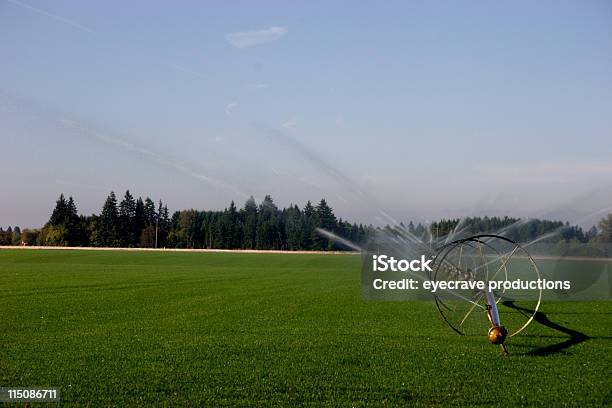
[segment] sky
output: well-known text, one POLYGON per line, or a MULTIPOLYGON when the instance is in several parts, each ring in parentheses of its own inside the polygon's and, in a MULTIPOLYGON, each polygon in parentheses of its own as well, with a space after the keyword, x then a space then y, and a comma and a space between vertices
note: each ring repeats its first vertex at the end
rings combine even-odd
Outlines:
POLYGON ((470 215, 559 216, 574 222, 595 219, 612 201, 612 3, 608 1, 471 2, 421 1, 371 3, 348 1, 153 2, 0 0, 0 148, 4 170, 0 180, 0 226, 37 227, 45 223, 60 192, 74 197, 81 214, 98 213, 110 190, 163 200, 172 209, 224 209, 233 199, 240 207, 251 194, 259 201, 269 193, 280 207, 326 198, 338 216, 348 220, 378 224, 394 220, 429 220, 470 215))

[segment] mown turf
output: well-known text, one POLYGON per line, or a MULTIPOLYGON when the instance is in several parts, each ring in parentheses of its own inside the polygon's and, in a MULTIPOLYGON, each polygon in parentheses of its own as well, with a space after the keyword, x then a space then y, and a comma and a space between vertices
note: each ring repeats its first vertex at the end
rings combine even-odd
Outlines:
POLYGON ((20 250, 1 250, 0 255, 0 386, 60 386, 64 403, 77 406, 128 406, 317 405, 340 406, 380 405, 443 406, 604 406, 612 400, 612 302, 548 303, 541 308, 551 322, 590 335, 589 339, 538 357, 527 353, 568 340, 569 335, 536 323, 524 335, 509 342, 511 356, 505 357, 483 337, 461 337, 448 330, 431 302, 363 302, 360 291, 360 257, 343 255, 306 255, 20 250))

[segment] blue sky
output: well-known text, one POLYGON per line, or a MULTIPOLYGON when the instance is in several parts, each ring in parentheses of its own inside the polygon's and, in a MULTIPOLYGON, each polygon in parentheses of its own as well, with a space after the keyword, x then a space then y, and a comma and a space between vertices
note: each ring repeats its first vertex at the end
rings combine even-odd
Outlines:
POLYGON ((612 4, 607 1, 563 2, 386 2, 375 7, 364 2, 66 2, 6 0, 0 2, 0 138, 6 170, 0 202, 0 225, 36 226, 44 223, 59 192, 74 195, 82 213, 97 212, 111 188, 121 195, 128 187, 136 194, 165 199, 171 208, 223 208, 232 199, 241 204, 250 193, 260 200, 269 192, 281 206, 326 197, 341 217, 379 223, 381 209, 396 219, 426 219, 481 213, 540 215, 576 206, 576 197, 596 191, 612 192, 612 4))

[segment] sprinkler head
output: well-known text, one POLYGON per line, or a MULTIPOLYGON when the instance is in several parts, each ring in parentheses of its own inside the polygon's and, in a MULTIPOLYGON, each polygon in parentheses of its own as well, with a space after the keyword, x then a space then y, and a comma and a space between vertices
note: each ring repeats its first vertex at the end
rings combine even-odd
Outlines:
POLYGON ((501 344, 503 344, 505 340, 507 335, 507 331, 505 327, 503 326, 492 326, 488 333, 488 337, 491 343, 496 345, 501 344))

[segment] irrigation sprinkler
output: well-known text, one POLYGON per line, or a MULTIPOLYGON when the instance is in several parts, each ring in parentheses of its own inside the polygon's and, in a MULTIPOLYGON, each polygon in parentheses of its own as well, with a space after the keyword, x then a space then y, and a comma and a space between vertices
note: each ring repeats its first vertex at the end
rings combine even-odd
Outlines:
POLYGON ((434 295, 437 308, 445 322, 459 335, 483 333, 482 322, 488 321, 488 338, 491 343, 500 346, 504 354, 509 354, 505 343, 507 339, 515 336, 521 332, 532 322, 541 302, 542 289, 538 288, 534 291, 516 290, 504 282, 511 282, 517 280, 540 280, 540 272, 536 263, 526 249, 512 240, 502 236, 489 234, 481 234, 453 241, 437 249, 430 278, 433 281, 480 281, 484 282, 484 288, 449 291, 438 291, 434 295), (502 301, 519 301, 531 306, 520 311, 504 307, 502 301), (484 312, 484 318, 474 318, 476 309, 484 312))

